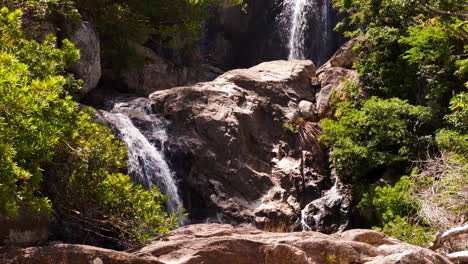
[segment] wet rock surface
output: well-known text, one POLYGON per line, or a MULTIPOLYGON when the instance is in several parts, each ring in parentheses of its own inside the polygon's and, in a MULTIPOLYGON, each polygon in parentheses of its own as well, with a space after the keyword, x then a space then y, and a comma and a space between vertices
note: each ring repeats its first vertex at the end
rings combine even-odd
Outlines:
MULTIPOLYGON (((228 223, 254 223, 260 226, 267 227, 283 222, 291 230, 300 230, 301 209, 333 186, 333 182, 330 178, 329 165, 325 148, 316 140, 319 133, 314 107, 310 105, 315 99, 311 79, 316 77, 314 64, 310 61, 274 61, 260 64, 252 68, 229 71, 211 82, 197 84, 192 86, 180 87, 154 92, 150 97, 154 113, 164 116, 170 123, 168 130, 173 142, 189 161, 188 169, 181 180, 184 186, 184 204, 195 222, 205 220, 228 223), (304 119, 298 119, 300 110, 298 106, 301 102, 308 112, 304 119), (297 125, 295 120, 302 120, 297 125)), ((319 226, 313 230, 323 230, 319 226)))
POLYGON ((279 233, 266 232, 250 227, 236 228, 230 225, 212 224, 202 224, 183 227, 171 233, 161 236, 143 248, 127 252, 120 252, 87 246, 58 244, 53 246, 21 249, 0 249, 0 264, 96 264, 192 264, 256 264, 260 263, 277 264, 320 264, 327 263, 400 264, 404 263, 413 264, 451 264, 449 260, 433 251, 404 243, 372 230, 352 230, 339 234, 329 235, 313 232, 279 233))

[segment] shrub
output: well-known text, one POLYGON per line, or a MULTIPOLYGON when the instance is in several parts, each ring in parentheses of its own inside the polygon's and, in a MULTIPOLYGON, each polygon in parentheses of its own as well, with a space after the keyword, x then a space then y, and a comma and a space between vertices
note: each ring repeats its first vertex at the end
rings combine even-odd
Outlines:
POLYGON ((393 186, 388 185, 378 186, 374 189, 364 194, 358 206, 361 208, 374 209, 381 218, 381 225, 372 228, 378 231, 381 231, 390 236, 415 245, 426 246, 434 239, 434 232, 425 222, 423 218, 417 217, 421 207, 421 201, 412 196, 411 190, 416 182, 409 177, 404 176, 393 186))
POLYGON ((94 122, 93 110, 87 109, 80 111, 77 103, 73 101, 70 92, 78 88, 78 82, 70 75, 66 75, 65 70, 69 64, 78 58, 78 52, 69 41, 64 40, 60 49, 56 48, 55 38, 49 36, 41 43, 26 38, 21 30, 20 11, 10 11, 3 7, 0 11, 0 95, 0 163, 0 214, 13 219, 19 213, 27 213, 32 215, 54 213, 57 218, 78 217, 84 223, 103 229, 112 226, 115 234, 120 234, 126 243, 136 243, 143 242, 153 235, 168 231, 176 225, 174 216, 165 214, 160 205, 167 200, 157 188, 147 191, 119 172, 125 165, 124 161, 126 150, 122 143, 115 140, 108 129, 102 124, 94 122))
POLYGON ((357 181, 374 169, 389 167, 396 167, 407 164, 410 159, 418 155, 418 150, 430 142, 430 137, 425 136, 426 132, 423 124, 428 123, 431 117, 429 109, 421 106, 413 106, 402 100, 395 98, 385 100, 374 97, 362 104, 361 109, 355 109, 353 104, 348 101, 339 103, 336 112, 337 120, 325 119, 321 125, 325 133, 319 139, 333 148, 330 154, 330 158, 338 176, 342 179, 349 181, 357 181))

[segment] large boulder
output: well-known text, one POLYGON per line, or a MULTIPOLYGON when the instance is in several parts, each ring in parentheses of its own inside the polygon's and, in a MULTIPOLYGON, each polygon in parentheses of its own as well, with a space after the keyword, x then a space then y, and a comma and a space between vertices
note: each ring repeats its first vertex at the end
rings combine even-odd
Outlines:
POLYGON ((98 33, 94 28, 93 25, 88 22, 82 22, 77 31, 71 36, 70 40, 74 43, 76 48, 80 50, 80 59, 72 66, 72 70, 75 74, 77 78, 82 79, 83 83, 81 93, 84 94, 88 93, 96 87, 101 77, 102 72, 101 71, 100 44, 98 33))
POLYGON ((250 227, 236 228, 230 225, 212 224, 201 224, 183 227, 156 239, 143 248, 133 250, 128 253, 85 246, 60 244, 44 247, 20 249, 0 249, 0 264, 175 264, 256 264, 260 263, 277 264, 310 264, 341 263, 386 264, 452 264, 447 258, 431 250, 407 244, 372 230, 352 230, 339 234, 329 235, 313 232, 279 233, 266 232, 250 227))
POLYGON ((256 264, 260 263, 279 264, 349 263, 376 264, 428 263, 447 264, 451 263, 448 259, 430 250, 410 245, 391 238, 372 230, 351 230, 341 234, 329 235, 313 232, 283 233, 267 233, 250 227, 236 228, 229 225, 209 224, 203 224, 184 227, 158 239, 135 253, 141 256, 153 256, 163 263, 184 264, 200 263, 209 264, 256 264))
POLYGON ((255 223, 260 226, 272 227, 280 223, 286 224, 284 228, 300 229, 301 209, 334 185, 330 176, 328 159, 324 147, 318 143, 316 138, 320 133, 315 119, 297 119, 299 112, 298 104, 302 101, 314 101, 314 96, 311 79, 315 77, 315 67, 311 61, 274 61, 260 64, 249 69, 241 69, 230 71, 210 82, 158 91, 150 95, 154 113, 162 115, 170 122, 169 134, 173 137, 172 141, 182 149, 189 164, 185 166, 187 174, 182 175, 185 205, 193 221, 204 221, 207 217, 214 221, 238 223, 255 223))
POLYGON ((333 116, 333 108, 331 104, 334 95, 342 97, 343 95, 342 91, 345 85, 358 82, 359 78, 356 70, 351 69, 359 54, 354 48, 359 43, 367 40, 367 37, 363 36, 359 36, 343 44, 335 53, 329 61, 328 61, 317 70, 317 74, 320 84, 320 88, 316 95, 316 105, 319 117, 322 118, 329 118, 333 116))

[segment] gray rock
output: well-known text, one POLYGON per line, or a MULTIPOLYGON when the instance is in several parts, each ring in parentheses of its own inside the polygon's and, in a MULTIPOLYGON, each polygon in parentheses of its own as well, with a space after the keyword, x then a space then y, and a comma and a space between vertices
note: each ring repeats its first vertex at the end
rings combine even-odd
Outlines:
POLYGON ((301 116, 313 121, 317 121, 318 119, 317 112, 315 104, 309 101, 304 100, 300 102, 298 106, 299 110, 299 113, 301 116))
POLYGON ((368 37, 364 36, 359 36, 347 42, 340 47, 329 61, 332 67, 334 67, 351 68, 352 66, 359 54, 358 52, 354 50, 354 48, 359 42, 366 41, 368 37))
POLYGON ((339 92, 341 91, 344 85, 348 82, 354 82, 358 80, 357 73, 355 70, 351 70, 339 67, 330 67, 329 63, 322 66, 319 70, 319 74, 318 76, 321 83, 321 88, 316 96, 317 107, 318 113, 320 118, 324 118, 331 117, 333 113, 333 110, 330 104, 332 97, 334 91, 339 92))
POLYGON ((101 70, 100 43, 98 33, 89 22, 82 22, 79 28, 70 39, 74 43, 76 48, 80 50, 80 60, 73 65, 71 70, 75 73, 76 77, 83 80, 81 94, 87 94, 96 87, 101 77, 102 72, 101 70))
POLYGON ((123 80, 127 87, 126 92, 146 96, 156 91, 162 90, 184 85, 190 85, 202 81, 209 81, 214 79, 223 73, 225 73, 222 70, 207 64, 200 64, 188 67, 182 66, 178 66, 171 62, 161 57, 149 48, 139 45, 133 45, 139 55, 143 58, 143 65, 127 69, 122 72, 123 80))

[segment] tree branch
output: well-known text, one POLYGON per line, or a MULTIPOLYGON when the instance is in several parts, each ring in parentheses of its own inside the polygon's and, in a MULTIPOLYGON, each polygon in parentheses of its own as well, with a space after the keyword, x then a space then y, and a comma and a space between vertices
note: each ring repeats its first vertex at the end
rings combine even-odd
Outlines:
MULTIPOLYGON (((435 250, 441 247, 444 243, 445 242, 457 236, 464 234, 468 234, 468 225, 464 225, 466 226, 457 227, 449 230, 442 234, 437 235, 436 239, 432 246, 431 245, 430 249, 435 250)), ((457 253, 452 253, 455 254, 457 253)))
POLYGON ((439 15, 445 15, 454 16, 462 18, 468 18, 468 13, 463 13, 448 11, 443 10, 433 7, 428 4, 427 4, 426 0, 419 0, 420 3, 428 10, 432 13, 439 15))

